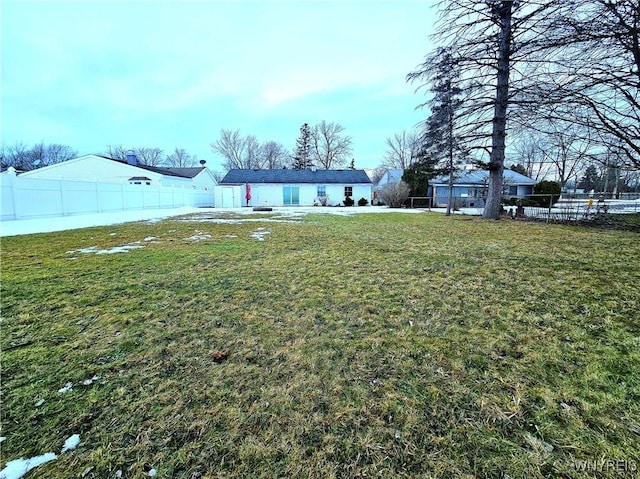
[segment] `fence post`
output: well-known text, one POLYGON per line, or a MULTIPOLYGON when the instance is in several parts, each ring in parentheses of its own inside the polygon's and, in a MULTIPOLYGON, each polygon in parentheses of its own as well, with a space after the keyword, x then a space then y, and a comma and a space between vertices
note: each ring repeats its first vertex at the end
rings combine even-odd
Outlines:
POLYGON ((551 214, 552 207, 553 201, 553 195, 549 195, 549 203, 547 221, 545 222, 549 223, 551 214))
POLYGON ((11 191, 13 207, 13 215, 14 219, 21 219, 18 211, 19 204, 17 200, 18 198, 18 194, 17 190, 18 186, 18 177, 14 174, 8 174, 7 177, 9 180, 11 191))

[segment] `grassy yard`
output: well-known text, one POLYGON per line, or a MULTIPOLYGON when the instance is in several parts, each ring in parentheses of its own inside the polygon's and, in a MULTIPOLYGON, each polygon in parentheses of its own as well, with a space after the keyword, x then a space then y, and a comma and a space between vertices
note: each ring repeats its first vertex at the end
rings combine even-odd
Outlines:
POLYGON ((29 472, 28 477, 140 478, 155 468, 158 478, 450 478, 637 477, 640 466, 640 238, 636 233, 507 221, 493 222, 465 217, 397 213, 343 217, 313 214, 297 222, 214 223, 171 220, 8 238, 1 241, 2 367, 2 462, 54 452, 60 457, 29 472), (77 250, 94 246, 99 250, 130 244, 143 247, 123 253, 99 254, 77 250), (59 455, 64 440, 75 432, 81 436, 78 448, 59 455), (58 391, 71 382, 70 392, 58 391))

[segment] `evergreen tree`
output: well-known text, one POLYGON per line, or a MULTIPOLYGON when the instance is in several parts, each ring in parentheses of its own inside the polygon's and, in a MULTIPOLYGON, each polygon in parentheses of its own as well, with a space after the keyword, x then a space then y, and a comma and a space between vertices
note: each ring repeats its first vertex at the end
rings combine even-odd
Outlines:
POLYGON ((292 168, 299 170, 312 168, 313 164, 310 157, 311 151, 311 132, 308 123, 304 123, 300 129, 300 135, 296 141, 296 146, 293 158, 292 168))
POLYGON ((585 190, 586 192, 597 189, 601 182, 601 178, 596 167, 593 165, 589 165, 586 169, 584 175, 580 180, 577 185, 577 187, 585 190))
POLYGON ((417 166, 413 168, 416 174, 428 175, 444 174, 449 176, 449 199, 447 209, 447 215, 451 214, 453 198, 452 193, 455 172, 460 163, 467 157, 467 152, 457 137, 457 113, 462 105, 461 95, 463 91, 457 85, 460 77, 449 50, 440 47, 434 55, 433 62, 435 68, 433 72, 430 91, 433 95, 432 100, 428 103, 431 113, 425 123, 424 146, 418 151, 417 166))
POLYGON ((437 167, 438 160, 428 157, 423 157, 415 160, 405 169, 401 179, 410 187, 410 196, 415 197, 426 197, 428 194, 428 187, 429 181, 437 175, 439 171, 437 167))

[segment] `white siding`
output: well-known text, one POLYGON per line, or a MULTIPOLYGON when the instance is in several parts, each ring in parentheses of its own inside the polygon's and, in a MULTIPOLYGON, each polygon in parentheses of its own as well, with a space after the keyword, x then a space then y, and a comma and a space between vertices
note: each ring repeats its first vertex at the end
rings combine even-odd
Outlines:
MULTIPOLYGON (((317 184, 293 184, 251 184, 251 194, 252 198, 249 203, 250 206, 283 206, 283 187, 299 187, 299 202, 300 206, 312 206, 317 200, 317 184)), ((350 186, 354 189, 352 198, 356 202, 363 197, 369 202, 371 202, 372 192, 372 186, 368 184, 342 185, 326 184, 326 193, 328 197, 328 205, 335 205, 343 202, 344 198, 344 190, 345 186, 350 186)), ((244 185, 242 196, 244 206, 244 189, 244 185)))

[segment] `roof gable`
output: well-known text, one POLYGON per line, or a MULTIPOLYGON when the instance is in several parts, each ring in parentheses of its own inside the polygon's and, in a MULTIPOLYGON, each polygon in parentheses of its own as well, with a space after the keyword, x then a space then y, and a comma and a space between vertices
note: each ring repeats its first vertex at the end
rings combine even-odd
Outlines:
POLYGON ((231 169, 219 184, 263 183, 312 184, 371 184, 371 181, 364 170, 317 170, 273 169, 269 170, 253 169, 231 169))

